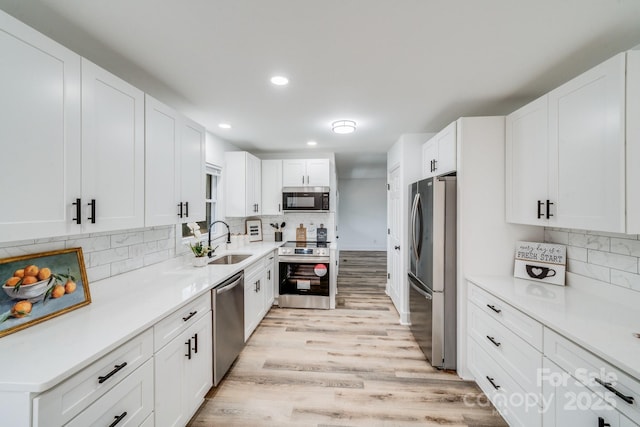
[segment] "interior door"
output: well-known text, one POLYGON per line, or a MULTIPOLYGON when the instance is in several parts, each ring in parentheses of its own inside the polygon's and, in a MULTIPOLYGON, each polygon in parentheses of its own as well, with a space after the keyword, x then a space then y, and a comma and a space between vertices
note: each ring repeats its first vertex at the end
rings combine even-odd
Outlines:
POLYGON ((401 213, 400 169, 398 166, 390 172, 388 180, 389 187, 388 196, 388 229, 389 234, 388 243, 388 277, 387 292, 391 297, 398 308, 399 306, 399 292, 403 277, 401 277, 401 232, 402 234, 400 217, 401 213))

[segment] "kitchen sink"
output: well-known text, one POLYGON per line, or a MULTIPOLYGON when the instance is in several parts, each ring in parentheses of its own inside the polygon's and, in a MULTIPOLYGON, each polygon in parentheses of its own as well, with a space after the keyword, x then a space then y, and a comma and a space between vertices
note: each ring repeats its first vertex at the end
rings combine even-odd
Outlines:
POLYGON ((209 264, 220 265, 226 265, 235 264, 245 260, 252 256, 248 254, 228 254, 219 257, 209 262, 209 264))

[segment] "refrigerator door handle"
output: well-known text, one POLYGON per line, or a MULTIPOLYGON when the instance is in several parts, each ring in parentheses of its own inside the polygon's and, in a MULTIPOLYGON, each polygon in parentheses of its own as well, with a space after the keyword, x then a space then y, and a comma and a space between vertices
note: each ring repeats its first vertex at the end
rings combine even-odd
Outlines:
POLYGON ((411 236, 412 242, 411 246, 415 260, 418 261, 418 254, 416 248, 417 244, 416 239, 416 224, 417 204, 419 197, 419 192, 414 197, 413 203, 411 211, 411 236))
POLYGON ((424 226, 423 219, 424 221, 420 194, 418 192, 416 203, 416 216, 419 221, 419 227, 420 227, 416 250, 416 259, 419 260, 421 255, 422 249, 424 226))
POLYGON ((424 291, 417 286, 410 280, 409 282, 410 282, 411 287, 421 295, 427 299, 429 300, 433 300, 433 295, 424 291))

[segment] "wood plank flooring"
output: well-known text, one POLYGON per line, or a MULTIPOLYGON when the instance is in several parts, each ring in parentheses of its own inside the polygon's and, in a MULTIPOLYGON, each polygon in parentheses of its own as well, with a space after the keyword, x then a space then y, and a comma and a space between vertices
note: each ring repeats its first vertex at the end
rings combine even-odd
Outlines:
POLYGON ((193 427, 214 426, 285 426, 345 427, 366 426, 456 426, 493 427, 506 425, 474 383, 460 380, 455 374, 436 370, 428 364, 407 327, 399 324, 397 311, 384 292, 386 272, 386 252, 340 252, 339 292, 336 310, 320 310, 272 308, 250 339, 233 367, 219 386, 211 390, 202 406, 189 425, 193 427))

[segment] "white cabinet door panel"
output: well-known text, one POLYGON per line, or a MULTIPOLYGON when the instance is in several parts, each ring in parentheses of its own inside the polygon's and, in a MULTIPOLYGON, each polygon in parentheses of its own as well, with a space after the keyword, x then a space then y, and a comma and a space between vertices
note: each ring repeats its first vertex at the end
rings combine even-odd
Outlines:
POLYGON ((284 159, 283 162, 283 170, 282 174, 283 186, 287 187, 287 186, 291 187, 302 186, 306 185, 306 161, 298 159, 284 159))
POLYGON ((191 350, 191 359, 187 362, 188 374, 186 381, 186 394, 188 405, 186 409, 188 418, 196 411, 201 404, 206 394, 213 385, 212 332, 212 316, 210 311, 206 315, 190 328, 191 350))
POLYGON ((549 172, 548 163, 548 97, 545 95, 506 117, 506 190, 507 194, 506 215, 507 221, 521 224, 542 225, 546 224, 546 201, 548 197, 548 182, 547 177, 549 172), (538 201, 545 204, 538 206, 538 201))
POLYGON ((91 232, 143 227, 144 223, 144 96, 143 92, 83 58, 82 63, 82 172, 83 230, 91 232), (87 203, 95 199, 95 223, 89 220, 92 213, 87 203))
POLYGON ((438 176, 452 172, 456 170, 456 152, 457 148, 456 145, 457 141, 456 130, 456 122, 453 122, 436 135, 437 141, 437 146, 438 154, 435 166, 435 172, 438 176))
POLYGON ((640 50, 635 50, 627 53, 627 62, 626 77, 627 81, 626 116, 626 134, 627 138, 626 157, 627 187, 626 191, 627 201, 627 228, 626 232, 629 234, 640 234, 640 166, 640 122, 640 82, 640 50))
POLYGON ((306 162, 307 185, 312 186, 330 186, 330 159, 311 159, 306 162))
POLYGON ((549 199, 558 201, 551 210, 554 216, 549 223, 561 227, 614 232, 625 232, 625 54, 620 54, 586 72, 551 92, 549 96, 549 151, 551 155, 549 159, 550 180, 549 199))
POLYGON ((0 197, 5 203, 0 213, 0 241, 22 240, 32 238, 55 236, 80 231, 79 227, 72 221, 75 211, 71 203, 80 197, 81 162, 80 109, 80 57, 74 53, 0 11, 0 95, 0 114, 3 123, 0 127, 0 142, 2 149, 0 160, 0 197))
POLYGON ((204 189, 205 181, 205 129, 198 124, 188 119, 184 119, 184 123, 181 128, 181 145, 180 168, 181 190, 180 200, 184 203, 188 203, 188 210, 185 206, 185 217, 182 222, 195 222, 205 220, 205 193, 204 189))
POLYGON ((262 207, 262 215, 282 215, 282 210, 281 206, 282 200, 282 160, 262 160, 262 174, 261 185, 262 207))

